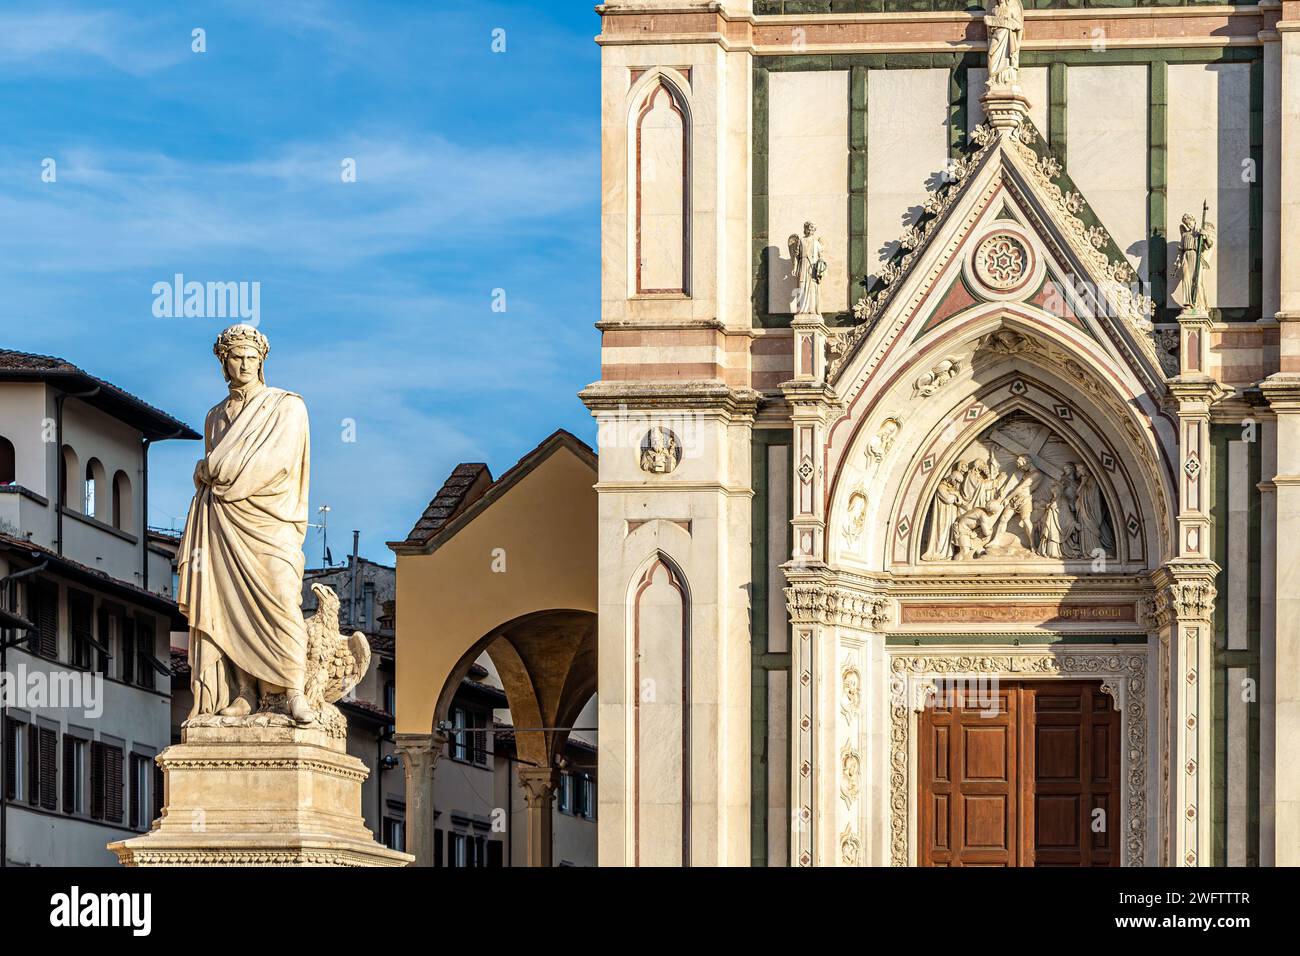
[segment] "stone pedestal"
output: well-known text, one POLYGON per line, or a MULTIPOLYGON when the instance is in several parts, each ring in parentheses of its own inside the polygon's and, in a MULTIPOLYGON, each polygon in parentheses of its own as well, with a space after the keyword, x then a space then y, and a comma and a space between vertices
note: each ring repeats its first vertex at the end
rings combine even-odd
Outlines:
POLYGON ((414 857, 377 844, 364 824, 361 809, 361 787, 369 772, 361 761, 345 752, 345 741, 314 728, 301 728, 286 722, 261 726, 186 727, 180 744, 169 747, 157 758, 165 774, 166 806, 148 834, 108 845, 125 866, 407 866, 414 857))
POLYGON ((1031 104, 1018 84, 991 84, 986 93, 981 96, 980 101, 989 124, 996 129, 1018 129, 1028 115, 1031 104))

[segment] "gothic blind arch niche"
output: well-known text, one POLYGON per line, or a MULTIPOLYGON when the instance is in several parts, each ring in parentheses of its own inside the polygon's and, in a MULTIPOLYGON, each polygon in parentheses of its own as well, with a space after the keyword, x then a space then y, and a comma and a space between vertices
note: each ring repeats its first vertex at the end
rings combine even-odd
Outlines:
POLYGON ((673 70, 656 69, 638 78, 629 94, 629 257, 630 296, 684 297, 690 294, 690 182, 691 118, 685 77, 673 70))
POLYGON ((657 551, 633 577, 627 604, 630 611, 632 716, 631 831, 633 865, 662 866, 689 866, 691 839, 691 655, 690 632, 691 602, 688 584, 676 561, 657 551))
MULTIPOLYGON (((932 465, 917 497, 903 496, 895 526, 911 526, 915 533, 896 535, 902 547, 893 549, 893 558, 903 557, 911 566, 974 562, 991 563, 1005 562, 1079 571, 1146 565, 1142 537, 1144 525, 1137 513, 1136 496, 1125 483, 1122 494, 1116 490, 1113 477, 1126 481, 1115 454, 1105 447, 1090 448, 1062 422, 1052 422, 1030 404, 1013 399, 1005 403, 974 438, 964 434, 941 455, 931 451, 921 463, 932 465)), ((1004 386, 1008 393, 1031 389, 1024 376, 1017 376, 1004 386)), ((1059 404, 1062 414, 1074 415, 1067 405, 1059 404)))
MULTIPOLYGON (((1013 429, 1035 431, 1045 455, 1033 466, 1040 476, 1031 481, 1032 525, 1036 533, 1050 500, 1051 484, 1060 481, 1058 511, 1069 509, 1061 562, 1079 564, 1068 545, 1078 507, 1073 497, 1081 479, 1087 496, 1088 554, 1104 558, 1109 570, 1142 571, 1157 568, 1172 552, 1175 488, 1169 450, 1174 431, 1146 396, 1116 387, 1119 378, 1100 361, 1096 343, 1081 349, 1078 334, 1047 326, 1051 319, 1014 305, 994 305, 949 320, 948 334, 929 333, 925 346, 886 376, 887 383, 866 386, 847 416, 832 426, 826 462, 831 479, 828 497, 827 560, 833 565, 865 570, 911 567, 936 568, 936 559, 923 560, 933 496, 954 465, 981 458, 987 471, 989 450, 967 454, 1004 416, 1020 415, 1013 429), (1081 465, 1087 479, 1073 473, 1081 465)), ((990 563, 988 557, 1023 558, 1042 565, 1037 533, 1031 545, 1019 522, 1020 501, 1006 523, 1025 548, 1023 554, 1006 538, 1001 549, 974 540, 966 559, 990 563)), ((983 491, 977 507, 989 507, 988 496, 999 488, 1018 498, 1007 477, 1015 468, 1017 442, 1006 434, 995 455, 998 480, 983 491)), ((963 482, 965 496, 973 496, 980 475, 963 482)), ((1000 513, 984 531, 997 531, 1000 513)), ((1049 535, 1047 555, 1056 550, 1049 535)))

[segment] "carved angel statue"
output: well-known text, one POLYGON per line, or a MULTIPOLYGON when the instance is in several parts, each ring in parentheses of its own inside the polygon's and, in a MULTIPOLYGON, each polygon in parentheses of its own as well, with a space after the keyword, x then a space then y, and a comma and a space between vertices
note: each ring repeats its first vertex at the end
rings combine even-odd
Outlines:
POLYGON ((808 221, 803 224, 803 235, 791 234, 787 242, 794 267, 792 276, 798 284, 792 305, 796 314, 820 314, 820 283, 828 268, 824 255, 824 245, 813 222, 808 221))
POLYGON ((318 601, 318 608, 314 615, 306 619, 307 635, 307 658, 304 694, 309 705, 318 713, 321 724, 331 736, 346 736, 346 720, 334 705, 354 688, 365 674, 370 662, 371 649, 363 633, 359 631, 344 636, 339 627, 339 599, 332 587, 315 583, 310 586, 318 601))
POLYGON ((1180 223, 1180 247, 1175 264, 1180 276, 1179 291, 1182 306, 1191 311, 1205 311, 1209 305, 1206 289, 1211 250, 1214 244, 1216 236, 1214 224, 1208 221, 1208 201, 1203 208, 1202 222, 1198 228, 1194 215, 1189 213, 1182 216, 1180 223))
POLYGON ((1021 0, 991 0, 988 11, 984 19, 988 37, 988 84, 1014 84, 1018 79, 1019 57, 1024 25, 1024 12, 1021 0))

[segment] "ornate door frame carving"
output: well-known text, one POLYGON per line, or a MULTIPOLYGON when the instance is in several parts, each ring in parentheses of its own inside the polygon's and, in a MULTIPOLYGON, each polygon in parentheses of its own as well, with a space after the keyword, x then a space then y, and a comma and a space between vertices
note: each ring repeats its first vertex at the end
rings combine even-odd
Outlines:
POLYGON ((1122 866, 1154 865, 1149 836, 1152 810, 1159 802, 1151 797, 1152 777, 1148 763, 1148 742, 1152 736, 1148 702, 1148 678, 1151 668, 1152 642, 1140 649, 1090 648, 1047 648, 1003 649, 956 647, 922 653, 902 648, 887 650, 890 684, 890 716, 888 768, 889 866, 915 866, 918 786, 916 746, 920 711, 924 704, 926 686, 939 679, 970 675, 1011 680, 1100 678, 1104 689, 1114 697, 1121 716, 1122 775, 1121 795, 1123 838, 1119 841, 1122 866))

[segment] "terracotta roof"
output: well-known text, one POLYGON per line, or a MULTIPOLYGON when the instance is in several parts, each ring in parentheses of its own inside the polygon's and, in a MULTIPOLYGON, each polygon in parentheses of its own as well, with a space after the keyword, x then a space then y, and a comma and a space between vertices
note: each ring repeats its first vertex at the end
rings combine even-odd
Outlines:
POLYGON ((202 436, 184 423, 127 392, 58 357, 0 349, 0 381, 46 381, 66 392, 75 393, 98 389, 97 393, 80 399, 137 428, 152 440, 179 438, 197 440, 202 436))
POLYGON ((176 602, 172 599, 110 575, 103 571, 70 559, 31 541, 0 533, 0 550, 26 555, 35 562, 48 561, 50 571, 114 593, 121 597, 151 606, 156 612, 168 614, 174 624, 186 625, 176 602))
POLYGON ((461 463, 455 468, 434 497, 429 503, 403 543, 409 545, 421 545, 438 531, 469 502, 476 499, 493 482, 487 465, 483 463, 461 463))
POLYGON ((462 463, 455 468, 405 540, 388 542, 389 547, 397 553, 430 550, 435 538, 442 534, 451 535, 462 524, 491 503, 560 448, 567 447, 588 463, 594 471, 596 467, 596 454, 588 445, 566 430, 558 429, 493 482, 487 465, 480 463, 462 463))
POLYGON ((188 650, 183 648, 171 647, 169 664, 171 672, 173 676, 186 676, 190 674, 191 668, 188 658, 188 650))
POLYGON ((345 699, 337 702, 338 707, 357 711, 380 719, 381 723, 395 723, 395 717, 383 708, 369 701, 358 699, 345 699))

